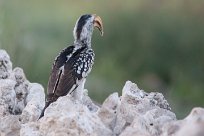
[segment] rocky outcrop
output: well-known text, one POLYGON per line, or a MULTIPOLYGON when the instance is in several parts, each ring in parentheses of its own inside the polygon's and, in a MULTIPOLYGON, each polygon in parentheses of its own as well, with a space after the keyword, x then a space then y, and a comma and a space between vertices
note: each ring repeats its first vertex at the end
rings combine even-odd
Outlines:
POLYGON ((184 119, 166 123, 162 129, 162 133, 163 132, 161 136, 204 136, 204 108, 194 108, 188 116, 184 119))
POLYGON ((26 78, 22 69, 17 67, 17 68, 12 69, 12 63, 11 63, 9 55, 7 54, 5 50, 0 50, 0 136, 16 136, 20 135, 21 124, 27 123, 28 122, 37 121, 38 118, 44 106, 44 99, 45 95, 44 93, 44 89, 40 84, 36 83, 30 83, 26 78))
POLYGON ((190 136, 200 136, 204 135, 204 108, 197 108, 193 109, 189 116, 182 120, 177 120, 175 114, 171 110, 170 106, 161 93, 155 92, 148 93, 138 88, 136 84, 129 81, 128 80, 122 90, 122 95, 120 96, 116 93, 111 94, 103 103, 102 105, 95 104, 88 95, 88 91, 84 89, 83 100, 81 101, 76 100, 69 95, 61 97, 55 102, 50 105, 45 111, 45 115, 39 121, 38 118, 44 106, 44 89, 40 84, 34 83, 30 83, 25 76, 22 69, 18 68, 12 69, 12 64, 8 55, 4 50, 0 50, 0 136, 80 136, 179 136, 183 135, 190 136))

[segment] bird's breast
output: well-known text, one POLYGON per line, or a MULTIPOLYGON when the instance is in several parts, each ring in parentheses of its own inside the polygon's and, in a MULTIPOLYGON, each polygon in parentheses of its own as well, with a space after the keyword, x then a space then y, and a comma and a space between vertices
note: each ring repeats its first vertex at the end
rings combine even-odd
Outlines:
POLYGON ((79 55, 76 59, 74 66, 75 72, 79 75, 81 75, 81 77, 87 77, 91 70, 94 63, 94 58, 95 54, 94 54, 93 50, 89 49, 79 54, 79 55))

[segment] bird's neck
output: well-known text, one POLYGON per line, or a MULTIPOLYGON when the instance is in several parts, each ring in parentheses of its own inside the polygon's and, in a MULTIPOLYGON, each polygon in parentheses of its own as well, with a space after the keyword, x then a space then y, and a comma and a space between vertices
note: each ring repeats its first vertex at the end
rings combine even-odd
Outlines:
POLYGON ((91 45, 92 35, 93 33, 93 29, 89 30, 91 29, 84 29, 86 28, 82 29, 82 31, 78 32, 76 32, 74 33, 75 43, 81 44, 82 46, 86 46, 90 47, 91 45))
POLYGON ((76 46, 80 46, 85 47, 83 46, 91 47, 91 37, 87 37, 87 38, 80 40, 82 39, 75 39, 74 43, 76 46))
POLYGON ((75 47, 79 48, 84 47, 91 48, 91 42, 87 42, 76 40, 74 42, 75 47))

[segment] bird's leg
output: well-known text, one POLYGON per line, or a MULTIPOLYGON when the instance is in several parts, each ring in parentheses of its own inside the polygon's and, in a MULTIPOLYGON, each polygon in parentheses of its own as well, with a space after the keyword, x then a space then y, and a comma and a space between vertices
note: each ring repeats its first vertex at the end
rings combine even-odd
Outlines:
POLYGON ((78 87, 76 89, 73 93, 73 97, 77 100, 81 102, 82 102, 83 94, 84 90, 84 86, 86 79, 80 79, 82 80, 78 81, 78 87))

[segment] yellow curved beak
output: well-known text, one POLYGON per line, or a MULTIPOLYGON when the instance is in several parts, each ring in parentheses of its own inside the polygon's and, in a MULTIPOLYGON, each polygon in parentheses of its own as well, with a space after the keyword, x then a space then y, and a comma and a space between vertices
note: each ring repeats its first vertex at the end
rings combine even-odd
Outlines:
POLYGON ((95 14, 94 15, 95 19, 94 17, 94 21, 93 24, 94 22, 94 27, 98 28, 98 29, 100 32, 101 36, 103 36, 104 32, 103 33, 103 28, 102 19, 98 16, 95 14))

